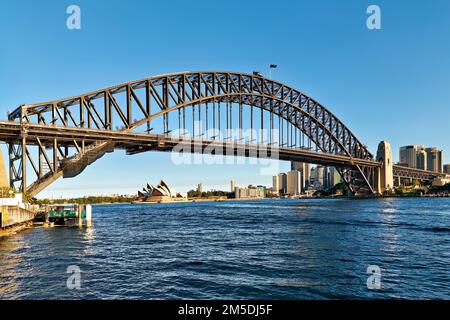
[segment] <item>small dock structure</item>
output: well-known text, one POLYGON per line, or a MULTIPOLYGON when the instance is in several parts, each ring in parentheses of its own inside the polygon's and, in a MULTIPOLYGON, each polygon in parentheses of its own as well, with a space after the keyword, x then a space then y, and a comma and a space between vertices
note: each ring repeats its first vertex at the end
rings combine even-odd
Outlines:
POLYGON ((41 214, 39 218, 45 225, 52 226, 64 226, 71 227, 75 226, 82 227, 92 227, 92 206, 88 204, 87 205, 67 204, 55 204, 53 205, 46 206, 45 210, 41 214))

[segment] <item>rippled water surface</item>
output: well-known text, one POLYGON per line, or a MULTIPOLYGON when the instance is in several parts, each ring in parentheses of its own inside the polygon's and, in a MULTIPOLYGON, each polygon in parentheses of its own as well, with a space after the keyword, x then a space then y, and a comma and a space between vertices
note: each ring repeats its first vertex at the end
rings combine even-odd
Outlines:
POLYGON ((411 199, 327 200, 270 200, 148 205, 122 205, 94 206, 94 226, 90 229, 66 228, 34 228, 9 237, 0 238, 0 298, 29 299, 119 299, 306 299, 379 298, 450 299, 450 198, 428 199, 411 199), (381 267, 381 290, 369 290, 366 285, 368 264, 381 267), (80 290, 67 290, 67 267, 74 264, 82 270, 80 290))

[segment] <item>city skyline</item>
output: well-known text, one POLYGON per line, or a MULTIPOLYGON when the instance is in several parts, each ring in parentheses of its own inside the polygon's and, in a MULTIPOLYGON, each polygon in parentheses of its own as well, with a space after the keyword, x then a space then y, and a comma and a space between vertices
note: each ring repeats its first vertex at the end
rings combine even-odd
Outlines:
POLYGON ((446 165, 443 161, 443 150, 436 147, 426 147, 423 145, 410 145, 406 146, 400 147, 399 152, 399 164, 410 167, 419 169, 445 173, 444 167, 446 165))
MULTIPOLYGON (((450 48, 447 41, 442 41, 449 23, 445 14, 450 5, 440 0, 432 7, 423 8, 420 4, 408 3, 405 13, 405 4, 380 1, 383 14, 383 28, 377 33, 365 28, 366 4, 327 2, 326 7, 310 3, 295 4, 284 2, 272 11, 271 23, 285 29, 280 41, 288 41, 293 37, 302 38, 317 48, 314 53, 302 50, 300 43, 294 42, 290 51, 272 47, 262 50, 254 49, 267 38, 278 38, 279 34, 268 25, 250 40, 239 37, 233 39, 240 50, 236 51, 232 46, 223 46, 223 41, 244 28, 244 24, 236 23, 226 28, 218 24, 205 31, 205 36, 213 35, 217 36, 206 43, 199 40, 195 45, 182 34, 175 33, 185 23, 190 23, 202 15, 204 3, 190 5, 180 2, 170 5, 171 14, 179 17, 166 27, 171 30, 172 39, 153 35, 151 43, 143 40, 147 35, 145 21, 151 20, 155 23, 164 21, 155 13, 169 9, 167 4, 159 3, 150 5, 144 2, 125 8, 114 2, 109 7, 109 16, 104 15, 100 5, 86 1, 78 1, 83 15, 82 29, 76 32, 65 29, 66 5, 8 3, 8 10, 0 10, 0 16, 5 24, 16 30, 14 36, 3 31, 0 55, 0 84, 3 89, 0 110, 5 120, 6 113, 23 103, 31 103, 61 98, 148 76, 186 70, 206 70, 215 69, 252 72, 257 70, 269 77, 269 64, 278 64, 270 76, 275 79, 298 88, 314 97, 337 115, 375 154, 378 141, 388 140, 395 151, 402 146, 415 143, 438 147, 444 149, 444 164, 450 163, 450 147, 446 133, 446 119, 450 118, 447 74, 450 69, 450 64, 447 58, 450 48), (423 107, 423 101, 433 105, 434 113, 441 116, 433 118, 433 126, 416 120, 428 117, 429 109, 423 107), (115 34, 110 44, 98 45, 98 36, 115 34), (321 20, 321 30, 307 28, 313 20, 321 20), (127 15, 136 17, 123 24, 117 22, 127 15), (61 50, 50 51, 41 49, 58 46, 61 50), (419 25, 412 22, 416 19, 427 21, 419 25), (182 50, 171 50, 175 42, 182 50), (114 43, 115 39, 122 39, 119 46, 114 43), (286 7, 292 8, 286 18, 286 7), (311 14, 307 17, 300 13, 306 11, 311 14), (411 92, 420 92, 420 96, 411 95, 411 92), (371 115, 367 122, 367 112, 371 115)), ((86 194, 131 193, 146 180, 163 179, 180 191, 192 188, 200 176, 206 187, 228 190, 230 175, 239 176, 243 185, 254 184, 271 185, 271 176, 261 176, 259 165, 209 166, 176 166, 170 162, 170 155, 153 152, 130 157, 119 151, 104 157, 76 178, 59 180, 39 196, 70 196, 86 194), (122 170, 124 166, 134 169, 122 170)), ((264 12, 264 2, 239 3, 231 1, 227 6, 219 5, 213 9, 217 19, 224 19, 231 15, 238 21, 259 22, 259 12, 264 12), (236 6, 243 6, 249 10, 233 11, 236 6)), ((288 171, 290 162, 282 162, 279 171, 288 171)), ((399 161, 396 151, 393 160, 399 161)), ((8 154, 2 144, 3 155, 8 154)))

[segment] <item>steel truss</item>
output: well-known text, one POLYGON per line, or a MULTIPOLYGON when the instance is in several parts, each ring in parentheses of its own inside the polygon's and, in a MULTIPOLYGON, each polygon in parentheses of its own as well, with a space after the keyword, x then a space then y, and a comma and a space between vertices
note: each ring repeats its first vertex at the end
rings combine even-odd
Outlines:
MULTIPOLYGON (((172 114, 176 115, 175 128, 186 129, 189 112, 194 127, 194 119, 206 119, 206 129, 225 127, 229 129, 235 126, 241 130, 258 127, 261 133, 252 138, 255 143, 297 148, 300 140, 308 140, 308 147, 323 153, 348 157, 350 161, 348 165, 338 169, 351 191, 357 194, 374 193, 376 160, 373 165, 356 165, 351 159, 373 160, 372 154, 338 118, 317 101, 297 90, 279 82, 257 75, 213 71, 209 72, 187 72, 158 76, 126 83, 81 95, 44 103, 21 106, 9 114, 9 120, 19 122, 24 126, 21 137, 12 137, 8 140, 10 159, 10 185, 34 195, 60 177, 72 177, 83 171, 85 167, 120 145, 112 140, 91 141, 88 134, 70 141, 53 138, 27 137, 26 127, 31 124, 79 130, 90 129, 121 133, 138 132, 154 132, 153 122, 162 120, 161 133, 167 135, 174 129, 172 114), (273 129, 277 124, 282 137, 275 141, 275 137, 263 138, 263 129, 273 129), (28 186, 26 168, 27 161, 31 165, 37 179, 28 186), (250 112, 251 118, 244 123, 243 112, 250 112), (36 150, 38 159, 34 158, 30 150, 31 146, 36 150)), ((150 150, 151 146, 127 144, 126 148, 129 154, 150 150)), ((198 136, 205 135, 200 129, 198 136)), ((207 137, 212 141, 216 137, 207 137)))

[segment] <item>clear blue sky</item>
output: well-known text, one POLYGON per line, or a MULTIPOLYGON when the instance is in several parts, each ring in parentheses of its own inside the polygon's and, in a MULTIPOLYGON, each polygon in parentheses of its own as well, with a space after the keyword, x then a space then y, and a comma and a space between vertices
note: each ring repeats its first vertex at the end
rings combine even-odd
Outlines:
MULTIPOLYGON (((392 143, 396 158, 400 145, 422 144, 444 148, 445 163, 450 163, 450 2, 444 0, 422 1, 261 1, 210 1, 99 1, 10 1, 0 0, 0 112, 6 119, 6 112, 24 103, 34 103, 78 94, 115 84, 159 74, 190 70, 225 70, 247 72, 259 70, 267 74, 267 64, 279 64, 272 77, 307 93, 332 110, 375 153, 378 141, 386 139, 392 143), (382 30, 372 31, 366 28, 366 8, 371 4, 380 5, 382 12, 382 30), (82 13, 82 29, 71 31, 66 28, 66 7, 71 4, 80 5, 82 13)), ((259 175, 259 166, 174 166, 168 153, 147 153, 135 156, 125 156, 124 152, 118 151, 104 157, 76 178, 57 181, 40 195, 49 196, 109 193, 133 193, 146 182, 155 183, 162 178, 177 190, 186 191, 202 181, 206 188, 228 188, 230 178, 236 179, 238 185, 257 184, 271 185, 271 177, 259 175)), ((288 169, 288 164, 283 162, 281 169, 288 169)))

